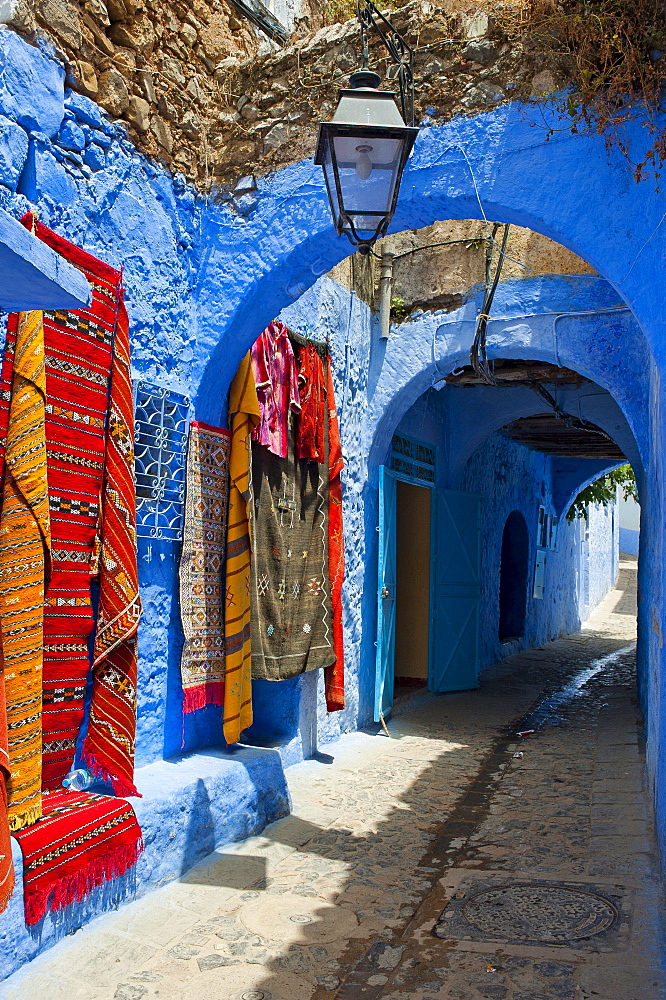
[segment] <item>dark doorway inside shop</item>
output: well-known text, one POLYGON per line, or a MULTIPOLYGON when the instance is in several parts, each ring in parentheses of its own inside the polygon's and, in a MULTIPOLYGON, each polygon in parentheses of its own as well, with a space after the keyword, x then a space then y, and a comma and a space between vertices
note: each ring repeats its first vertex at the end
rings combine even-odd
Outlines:
POLYGON ((519 511, 514 510, 508 516, 503 532, 500 562, 499 627, 499 642, 507 642, 520 639, 524 633, 527 602, 527 593, 529 566, 529 533, 525 519, 519 511))
POLYGON ((396 487, 396 615, 394 696, 399 697, 416 689, 426 689, 428 680, 429 658, 431 489, 398 480, 396 487))

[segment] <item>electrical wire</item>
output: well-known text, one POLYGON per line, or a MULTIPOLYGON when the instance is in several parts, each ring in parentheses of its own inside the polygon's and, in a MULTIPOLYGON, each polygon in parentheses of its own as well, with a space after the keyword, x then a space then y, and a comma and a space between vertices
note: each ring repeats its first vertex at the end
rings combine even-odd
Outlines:
POLYGON ((491 281, 493 247, 498 246, 495 238, 499 229, 497 222, 487 243, 486 262, 486 286, 482 308, 479 314, 474 338, 470 352, 470 363, 475 373, 485 384, 495 387, 526 387, 533 391, 555 414, 567 426, 601 436, 614 445, 617 445, 613 438, 600 428, 562 409, 552 394, 538 380, 527 377, 519 380, 497 378, 487 358, 487 325, 490 318, 490 311, 501 274, 510 227, 505 225, 494 275, 491 281))

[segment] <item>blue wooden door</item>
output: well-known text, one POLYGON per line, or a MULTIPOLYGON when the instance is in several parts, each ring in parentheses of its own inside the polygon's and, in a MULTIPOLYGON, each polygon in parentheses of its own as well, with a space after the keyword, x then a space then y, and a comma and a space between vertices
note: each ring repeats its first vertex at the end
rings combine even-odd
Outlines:
POLYGON ((429 688, 436 693, 470 689, 478 686, 479 654, 481 524, 481 499, 474 494, 445 490, 434 490, 432 513, 431 606, 429 688))
POLYGON ((390 713, 393 704, 396 601, 396 501, 397 497, 396 478, 385 466, 379 468, 379 518, 378 609, 374 717, 377 722, 390 713))

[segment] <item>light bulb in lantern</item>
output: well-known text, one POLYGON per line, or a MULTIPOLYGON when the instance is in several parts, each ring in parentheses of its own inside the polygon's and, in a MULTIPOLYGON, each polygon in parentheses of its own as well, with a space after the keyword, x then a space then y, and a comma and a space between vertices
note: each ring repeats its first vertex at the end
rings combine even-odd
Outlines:
POLYGON ((373 165, 368 153, 372 151, 373 147, 369 145, 360 145, 356 147, 356 151, 360 154, 356 163, 356 170, 358 177, 362 180, 367 180, 370 176, 373 169, 373 165))

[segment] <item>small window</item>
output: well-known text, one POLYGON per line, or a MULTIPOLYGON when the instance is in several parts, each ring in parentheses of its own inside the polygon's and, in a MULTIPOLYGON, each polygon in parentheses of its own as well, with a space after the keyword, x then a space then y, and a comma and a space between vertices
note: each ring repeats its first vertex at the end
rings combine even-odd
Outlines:
POLYGON ((428 484, 435 484, 435 447, 425 442, 402 435, 395 434, 392 440, 390 464, 391 470, 411 479, 428 484))
POLYGON ((536 599, 543 599, 545 590, 546 550, 539 549, 536 554, 534 585, 533 597, 536 599))
POLYGON ((190 407, 189 398, 163 387, 142 381, 135 385, 136 410, 135 417, 135 462, 137 509, 137 533, 139 537, 156 538, 177 541, 182 538, 185 488, 185 466, 190 407))

